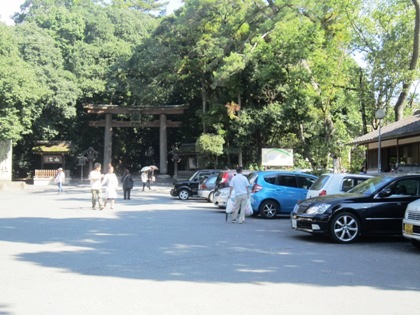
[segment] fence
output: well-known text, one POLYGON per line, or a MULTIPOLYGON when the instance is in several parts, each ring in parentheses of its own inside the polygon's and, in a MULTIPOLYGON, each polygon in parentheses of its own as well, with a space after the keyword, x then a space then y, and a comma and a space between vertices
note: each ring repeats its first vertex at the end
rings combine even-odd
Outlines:
MULTIPOLYGON (((44 169, 42 170, 35 170, 34 183, 34 185, 46 185, 54 183, 54 180, 57 173, 57 169, 44 169)), ((70 180, 70 171, 68 170, 64 170, 66 179, 66 181, 70 180)))
POLYGON ((46 169, 48 170, 35 170, 35 178, 47 178, 54 177, 54 179, 57 173, 57 170, 53 169, 55 170, 46 169))

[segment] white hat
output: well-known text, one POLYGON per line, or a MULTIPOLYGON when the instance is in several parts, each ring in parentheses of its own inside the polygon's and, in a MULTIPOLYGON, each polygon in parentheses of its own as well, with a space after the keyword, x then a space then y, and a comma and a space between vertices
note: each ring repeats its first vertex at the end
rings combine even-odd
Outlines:
POLYGON ((60 171, 64 170, 60 167, 60 168, 57 169, 60 171))

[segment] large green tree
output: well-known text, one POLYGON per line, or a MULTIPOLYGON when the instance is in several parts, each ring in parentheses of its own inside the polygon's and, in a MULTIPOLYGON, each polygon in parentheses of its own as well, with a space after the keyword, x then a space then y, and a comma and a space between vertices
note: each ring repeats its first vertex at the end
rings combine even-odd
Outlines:
POLYGON ((24 61, 20 56, 18 46, 15 40, 14 34, 14 30, 10 27, 0 24, 0 125, 0 138, 3 140, 11 140, 15 142, 19 140, 26 134, 31 133, 34 121, 39 117, 42 111, 42 106, 41 99, 47 95, 47 88, 44 82, 40 82, 37 77, 37 73, 30 64, 24 61))
POLYGON ((366 107, 366 115, 371 118, 367 123, 372 124, 376 127, 374 120, 374 112, 379 109, 383 109, 389 114, 387 119, 392 121, 403 119, 405 101, 413 82, 418 78, 417 62, 418 54, 419 19, 418 14, 418 1, 384 0, 363 2, 363 9, 358 19, 352 20, 352 24, 355 31, 354 42, 354 48, 364 62, 363 68, 364 74, 364 83, 363 87, 364 103, 373 105, 366 107))
MULTIPOLYGON (((30 147, 34 140, 43 139, 55 140, 62 139, 72 140, 78 152, 102 138, 101 129, 89 129, 89 133, 81 134, 90 118, 82 108, 85 103, 125 105, 157 105, 189 103, 189 109, 182 118, 184 126, 168 133, 168 144, 173 148, 184 142, 195 142, 202 133, 212 133, 224 138, 224 155, 218 159, 221 164, 235 165, 233 152, 242 155, 244 164, 259 164, 262 147, 294 148, 299 165, 308 160, 314 167, 331 166, 331 157, 347 156, 348 148, 343 145, 367 130, 367 124, 375 124, 373 116, 376 109, 385 108, 399 116, 404 106, 408 87, 418 78, 416 58, 418 29, 415 16, 417 0, 336 1, 292 0, 261 1, 247 0, 186 0, 182 8, 170 16, 161 17, 166 3, 153 0, 114 1, 80 0, 25 0, 21 13, 15 16, 16 27, 2 27, 1 91, 2 135, 17 140, 21 152, 30 147), (351 57, 352 49, 362 53, 366 66, 361 70, 351 57), (15 126, 11 126, 11 121, 19 121, 15 126)), ((157 151, 157 133, 147 129, 114 129, 114 161, 124 164, 137 165, 152 146, 157 151)), ((129 116, 122 116, 117 119, 129 120, 129 116)), ((146 121, 152 117, 140 117, 146 121)))

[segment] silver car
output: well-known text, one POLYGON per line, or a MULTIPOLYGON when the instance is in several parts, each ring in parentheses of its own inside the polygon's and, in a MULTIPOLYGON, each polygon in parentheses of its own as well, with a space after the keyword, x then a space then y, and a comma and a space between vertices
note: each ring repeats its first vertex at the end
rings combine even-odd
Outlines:
MULTIPOLYGON (((226 187, 217 190, 214 196, 214 204, 220 208, 226 208, 227 203, 230 189, 230 187, 226 187)), ((232 192, 232 196, 234 196, 234 189, 232 192)))
POLYGON ((214 202, 214 195, 216 183, 217 176, 211 176, 206 178, 201 181, 198 188, 197 195, 203 198, 207 199, 208 202, 214 202))
POLYGON ((412 202, 408 204, 404 216, 402 228, 403 236, 411 241, 414 246, 420 249, 420 199, 412 202))
POLYGON ((366 180, 374 176, 369 175, 359 174, 337 173, 327 173, 321 175, 311 186, 308 191, 306 196, 307 200, 309 198, 327 195, 337 194, 344 193, 366 180))

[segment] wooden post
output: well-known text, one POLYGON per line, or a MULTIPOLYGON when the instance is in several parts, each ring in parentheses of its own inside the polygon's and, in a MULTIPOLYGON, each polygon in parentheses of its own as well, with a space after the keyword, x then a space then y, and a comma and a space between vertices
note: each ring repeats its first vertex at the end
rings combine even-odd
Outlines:
POLYGON ((167 129, 166 118, 166 114, 160 114, 160 163, 159 168, 160 166, 160 173, 163 174, 167 174, 167 129))
POLYGON ((105 114, 105 121, 102 120, 90 121, 88 125, 95 127, 105 127, 103 168, 104 172, 108 172, 108 164, 112 163, 112 127, 149 128, 159 127, 160 131, 160 162, 159 160, 160 173, 166 175, 168 171, 167 150, 167 128, 174 127, 180 127, 183 123, 174 121, 168 120, 166 115, 182 114, 188 105, 184 104, 182 105, 168 105, 157 107, 134 107, 111 105, 85 105, 84 108, 91 114, 105 114), (134 113, 137 113, 149 115, 159 115, 161 119, 153 121, 112 121, 112 114, 121 114, 130 115, 134 113))
POLYGON ((104 155, 103 164, 104 164, 102 168, 104 173, 108 173, 108 166, 112 161, 111 162, 112 156, 112 114, 105 114, 105 126, 104 147, 104 155))

